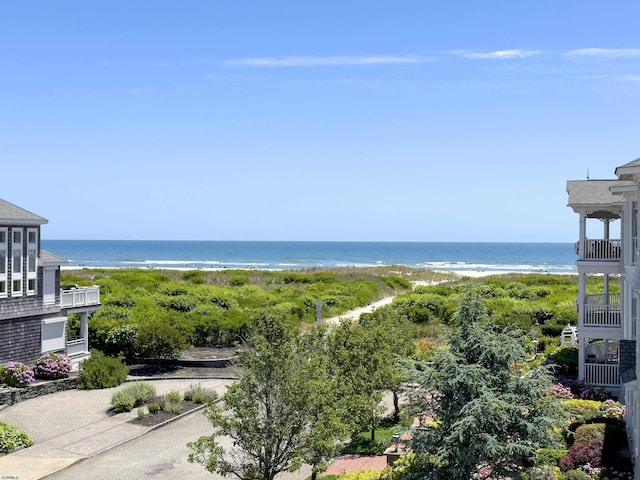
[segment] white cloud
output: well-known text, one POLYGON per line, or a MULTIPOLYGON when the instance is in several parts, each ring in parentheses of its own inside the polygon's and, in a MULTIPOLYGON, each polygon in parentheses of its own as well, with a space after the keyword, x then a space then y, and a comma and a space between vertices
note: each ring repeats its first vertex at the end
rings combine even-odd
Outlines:
POLYGON ((640 57, 640 49, 638 48, 612 49, 600 48, 586 48, 582 49, 578 49, 572 50, 566 53, 567 56, 578 56, 585 57, 590 56, 610 59, 623 58, 635 58, 640 57))
POLYGON ((259 57, 233 60, 228 61, 234 65, 238 65, 260 67, 313 67, 336 66, 373 65, 392 64, 416 64, 429 62, 435 60, 431 57, 427 57, 411 55, 399 56, 375 55, 368 56, 330 56, 326 57, 310 56, 259 57))
POLYGON ((504 59, 527 58, 539 54, 539 51, 532 50, 510 49, 505 50, 500 50, 488 52, 457 51, 452 53, 466 58, 477 59, 504 59))

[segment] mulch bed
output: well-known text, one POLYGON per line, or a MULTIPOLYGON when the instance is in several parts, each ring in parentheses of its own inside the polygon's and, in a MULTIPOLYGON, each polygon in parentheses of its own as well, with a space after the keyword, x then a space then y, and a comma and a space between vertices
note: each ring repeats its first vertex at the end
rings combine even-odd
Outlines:
POLYGON ((128 423, 150 427, 158 425, 174 418, 180 415, 191 412, 202 406, 201 404, 190 401, 182 401, 183 411, 179 413, 171 413, 161 410, 155 414, 146 416, 142 418, 135 418, 129 421, 128 423))

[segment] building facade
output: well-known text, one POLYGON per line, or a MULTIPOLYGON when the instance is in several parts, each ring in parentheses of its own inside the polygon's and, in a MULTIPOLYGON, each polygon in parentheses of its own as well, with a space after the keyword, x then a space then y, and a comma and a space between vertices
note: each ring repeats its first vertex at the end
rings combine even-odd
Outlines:
POLYGON ((579 216, 579 236, 576 244, 579 291, 577 302, 578 317, 579 367, 579 379, 592 385, 601 386, 619 397, 626 407, 626 423, 631 454, 634 464, 636 478, 640 478, 640 464, 638 457, 640 450, 640 387, 638 383, 636 373, 640 367, 640 352, 637 345, 638 315, 640 308, 640 271, 638 264, 640 249, 638 242, 638 202, 640 198, 640 158, 615 168, 616 179, 567 181, 568 204, 579 216), (601 232, 591 239, 586 232, 601 232))
POLYGON ((49 223, 46 219, 4 200, 0 199, 0 364, 15 360, 31 365, 39 355, 46 352, 60 352, 69 354, 75 367, 89 356, 88 333, 88 314, 100 307, 99 287, 60 287, 60 269, 65 260, 41 249, 41 226, 49 223), (80 322, 80 331, 76 339, 67 338, 67 321, 70 314, 78 315, 80 322))

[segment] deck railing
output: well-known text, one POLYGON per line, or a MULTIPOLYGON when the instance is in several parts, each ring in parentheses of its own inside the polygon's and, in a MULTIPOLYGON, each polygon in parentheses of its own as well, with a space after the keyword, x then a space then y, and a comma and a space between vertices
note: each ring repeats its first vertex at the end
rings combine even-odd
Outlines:
POLYGON ((100 286, 93 286, 91 287, 80 287, 61 290, 61 306, 64 308, 79 307, 91 305, 95 305, 100 303, 100 286))
POLYGON ((622 314, 619 294, 610 294, 608 295, 586 295, 585 299, 583 321, 584 326, 620 327, 622 319, 622 314))
POLYGON ((619 364, 591 364, 587 363, 585 366, 585 383, 605 387, 614 387, 620 385, 619 374, 619 364))
POLYGON ((71 340, 67 341, 66 344, 67 355, 70 356, 77 354, 86 352, 86 346, 84 337, 71 340))
POLYGON ((587 239, 584 251, 581 243, 578 247, 581 258, 592 260, 605 260, 609 261, 613 260, 617 260, 621 258, 621 240, 601 239, 587 239))

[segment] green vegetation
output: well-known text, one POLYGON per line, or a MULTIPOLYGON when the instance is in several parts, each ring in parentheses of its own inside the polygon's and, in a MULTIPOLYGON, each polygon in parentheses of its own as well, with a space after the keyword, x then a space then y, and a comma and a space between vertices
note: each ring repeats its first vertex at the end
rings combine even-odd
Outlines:
POLYGON ((554 445, 553 426, 557 424, 561 409, 556 398, 542 394, 553 385, 551 377, 545 369, 539 368, 522 375, 513 367, 526 361, 526 350, 518 329, 499 327, 492 322, 482 300, 477 293, 466 291, 452 317, 452 330, 447 339, 447 348, 439 351, 433 363, 407 364, 407 373, 411 379, 410 404, 415 414, 423 414, 435 419, 437 423, 414 433, 412 444, 414 452, 427 458, 436 458, 436 463, 424 471, 421 478, 432 479, 509 478, 534 462, 538 449, 554 445))
POLYGON ((114 387, 124 383, 128 374, 128 369, 121 359, 105 356, 102 352, 92 349, 90 358, 81 363, 79 370, 80 370, 77 382, 77 388, 82 389, 97 389, 114 387))
POLYGON ((31 446, 34 442, 32 438, 27 434, 21 431, 16 427, 8 423, 0 421, 0 453, 5 454, 17 449, 31 446))
MULTIPOLYGON (((261 315, 263 311, 270 311, 286 317, 289 322, 309 325, 315 323, 317 299, 322 301, 323 317, 336 316, 349 310, 367 305, 386 296, 405 292, 411 289, 410 280, 430 280, 451 277, 450 275, 399 268, 374 269, 343 269, 275 272, 269 271, 191 271, 123 269, 87 269, 63 272, 62 282, 100 286, 102 307, 92 314, 89 323, 89 340, 92 347, 114 356, 119 355, 131 363, 136 356, 158 360, 175 358, 186 345, 201 346, 225 346, 232 345, 246 335, 254 317, 261 315)), ((75 319, 70 325, 70 331, 77 328, 75 319)))
POLYGON ((156 394, 156 390, 154 386, 148 383, 142 382, 133 382, 122 389, 115 392, 112 396, 111 403, 117 411, 131 411, 134 407, 138 407, 142 405, 150 398, 156 394))

